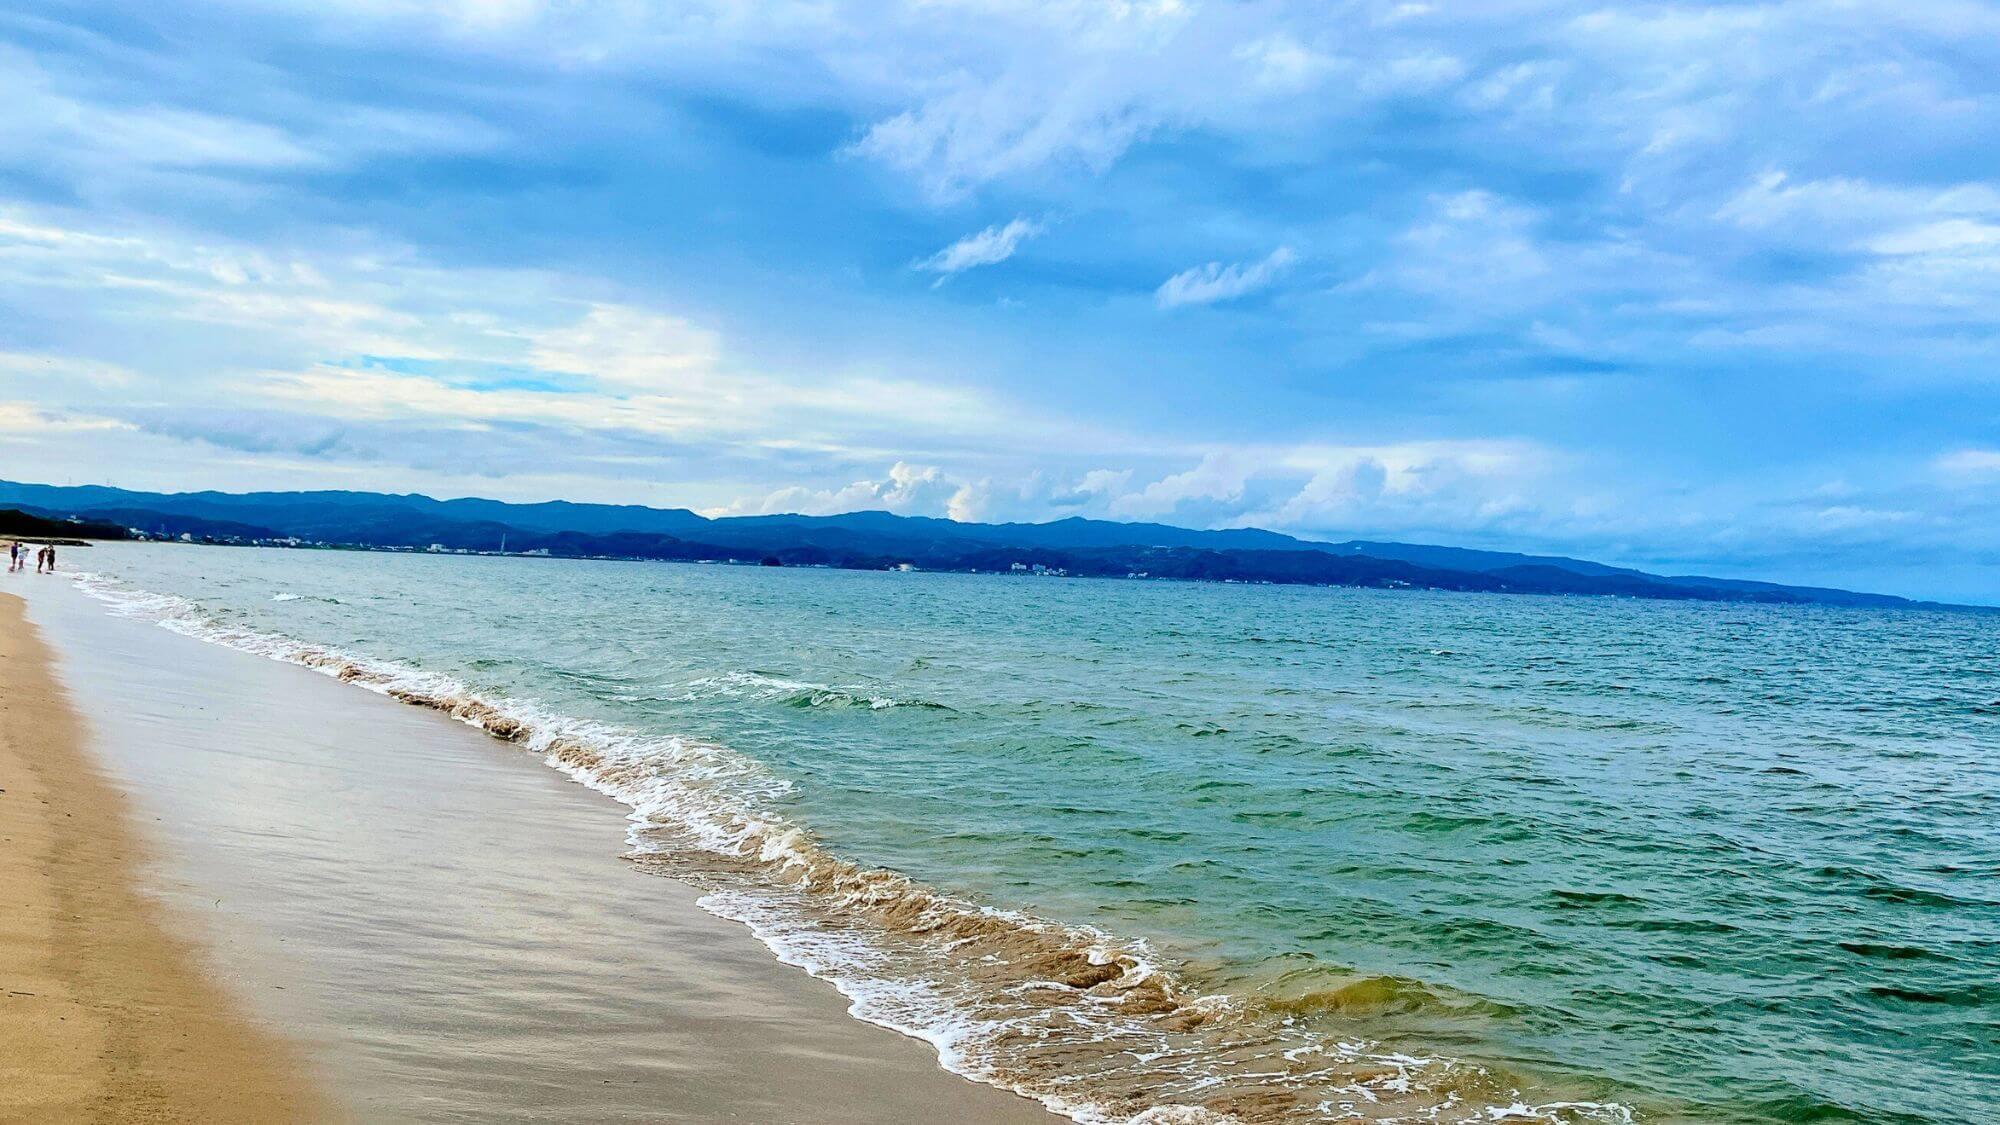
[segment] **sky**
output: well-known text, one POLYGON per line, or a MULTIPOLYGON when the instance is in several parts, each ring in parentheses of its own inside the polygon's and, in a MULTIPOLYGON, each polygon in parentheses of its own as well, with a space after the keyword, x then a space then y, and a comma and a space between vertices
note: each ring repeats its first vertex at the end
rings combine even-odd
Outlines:
POLYGON ((1951 0, 1814 0, 1795 3, 1255 2, 1251 0, 515 0, 120 3, 0 0, 0 478, 166 490, 332 488, 681 505, 711 514, 875 509, 985 521, 1094 517, 1565 553, 1630 565, 2000 603, 2000 6, 1951 0))

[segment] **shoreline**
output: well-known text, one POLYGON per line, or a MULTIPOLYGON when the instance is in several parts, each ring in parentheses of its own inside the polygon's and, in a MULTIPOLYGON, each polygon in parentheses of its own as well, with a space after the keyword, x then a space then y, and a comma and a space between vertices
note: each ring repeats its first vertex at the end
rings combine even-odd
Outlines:
MULTIPOLYGON (((78 588, 135 634, 178 638, 177 647, 153 642, 154 665, 194 659, 187 642, 217 655, 204 660, 245 670, 296 706, 309 693, 332 704, 321 720, 447 729, 468 756, 458 767, 526 772, 537 789, 553 784, 574 804, 577 784, 620 811, 619 868, 658 877, 735 935, 754 934, 757 952, 839 989, 851 1018, 930 1048, 929 1073, 988 1096, 985 1113, 1046 1113, 1087 1121, 1157 1117, 1277 1119, 1346 1093, 1349 1107, 1400 1118, 1469 1102, 1504 1110, 1525 1104, 1515 1079, 1449 1058, 1418 1057, 1332 1036, 1256 1006, 1216 1002, 1188 990, 1142 946, 1101 931, 980 907, 886 870, 861 867, 823 851, 784 820, 759 814, 755 796, 716 790, 716 778, 737 777, 745 763, 722 746, 643 736, 556 714, 506 696, 487 696, 441 673, 212 620, 186 599, 84 574, 78 588), (407 705, 385 711, 352 707, 349 687, 407 705), (1023 1038, 1016 1028, 1060 1026, 1069 1033, 1023 1038), (515 751, 493 756, 495 741, 515 751)), ((1624 1109, 1573 1087, 1537 1087, 1547 1105, 1528 1108, 1570 1120, 1621 1119, 1624 1109)), ((301 721, 288 711, 285 720, 258 724, 255 741, 301 721)), ((212 680, 201 693, 241 702, 255 692, 216 689, 212 680)), ((592 893, 622 897, 632 892, 623 884, 592 893)), ((97 632, 74 617, 80 636, 97 632)), ((530 811, 510 803, 507 817, 530 811)))
POLYGON ((43 1121, 80 1120, 247 1122, 327 1119, 331 1108, 302 1071, 290 1045, 256 1025, 201 966, 199 951, 178 936, 141 886, 148 850, 132 823, 133 809, 89 755, 83 723, 55 676, 54 657, 16 595, 0 594, 0 843, 0 982, 0 1117, 43 1121))
POLYGON ((625 857, 624 817, 604 815, 620 807, 523 754, 498 752, 490 735, 428 708, 383 707, 334 678, 121 616, 66 583, 24 585, 29 614, 51 642, 48 661, 89 720, 93 747, 162 846, 148 889, 198 923, 202 947, 228 960, 227 989, 261 1021, 283 1027, 346 1112, 368 1120, 636 1119, 913 1122, 944 1119, 1021 1122, 1054 1120, 1035 1102, 945 1071, 930 1044, 854 1019, 840 993, 779 960, 743 926, 702 909, 693 886, 636 869, 625 857))

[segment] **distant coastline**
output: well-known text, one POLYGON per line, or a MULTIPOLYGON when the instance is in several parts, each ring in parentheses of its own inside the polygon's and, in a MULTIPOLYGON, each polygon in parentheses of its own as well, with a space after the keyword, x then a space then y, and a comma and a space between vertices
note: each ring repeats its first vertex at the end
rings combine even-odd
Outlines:
POLYGON ((685 509, 551 502, 536 504, 356 492, 224 493, 145 493, 98 486, 0 483, 0 535, 166 540, 223 545, 737 564, 865 570, 912 570, 1024 576, 1114 578, 1521 594, 1559 594, 1786 605, 1995 610, 1840 589, 1692 575, 1662 575, 1572 558, 1385 541, 1322 542, 1256 529, 1197 530, 1166 525, 1071 518, 1042 524, 980 524, 871 511, 829 516, 782 515, 709 518, 685 509))

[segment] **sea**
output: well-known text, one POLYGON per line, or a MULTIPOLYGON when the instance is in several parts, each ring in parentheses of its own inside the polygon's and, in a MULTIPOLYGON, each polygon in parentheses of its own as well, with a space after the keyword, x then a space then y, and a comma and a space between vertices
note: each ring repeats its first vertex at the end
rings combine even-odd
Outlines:
MULTIPOLYGON (((65 555, 107 610, 337 677, 381 698, 443 711, 627 806, 630 864, 698 887, 703 908, 747 926, 777 957, 838 987, 855 1016, 930 1042, 944 1067, 1086 1122, 1983 1122, 2000 1120, 2000 616, 1978 613, 364 552, 119 544, 65 555)), ((493 825, 494 863, 506 863, 506 825, 493 825)))

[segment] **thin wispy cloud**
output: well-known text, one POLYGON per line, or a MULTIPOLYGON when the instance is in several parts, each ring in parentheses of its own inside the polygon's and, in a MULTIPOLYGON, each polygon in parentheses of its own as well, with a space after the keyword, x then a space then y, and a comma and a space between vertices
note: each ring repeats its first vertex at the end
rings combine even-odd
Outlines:
POLYGON ((2000 449, 1969 448, 1954 451, 1939 456, 1934 462, 1937 468, 1948 474, 1966 477, 2000 477, 2000 449))
POLYGON ((940 276, 934 284, 941 284, 952 276, 974 268, 996 264, 1011 258, 1024 241, 1041 235, 1045 229, 1044 224, 1018 216, 1004 225, 994 225, 964 237, 916 264, 917 269, 936 273, 940 276))
POLYGON ((1225 264, 1221 262, 1211 262, 1176 273, 1155 291, 1156 303, 1164 309, 1190 305, 1203 305, 1234 300, 1267 288, 1296 261, 1296 255, 1289 247, 1280 246, 1264 258, 1253 262, 1225 264))

